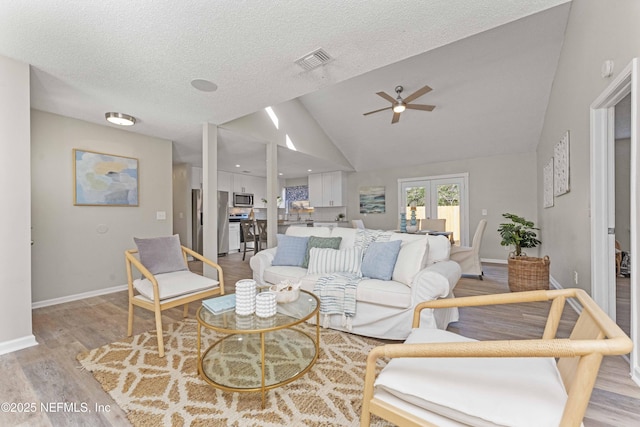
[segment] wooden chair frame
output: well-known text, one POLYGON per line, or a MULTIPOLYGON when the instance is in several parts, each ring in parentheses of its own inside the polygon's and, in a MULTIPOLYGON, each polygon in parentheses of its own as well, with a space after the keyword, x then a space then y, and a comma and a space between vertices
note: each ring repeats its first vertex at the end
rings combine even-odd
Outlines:
POLYGON ((429 423, 374 397, 374 384, 376 373, 376 362, 378 358, 424 357, 558 357, 557 366, 568 395, 560 426, 579 426, 585 414, 603 356, 628 354, 632 348, 632 341, 602 310, 583 289, 565 289, 560 290, 546 290, 446 299, 420 303, 414 310, 413 327, 419 327, 420 311, 427 308, 466 307, 545 301, 552 301, 543 335, 540 339, 416 344, 390 344, 373 348, 368 355, 362 409, 361 426, 369 426, 370 415, 374 414, 398 425, 407 426, 434 426, 429 423), (567 298, 575 298, 583 308, 568 339, 557 339, 556 335, 567 298))
POLYGON ((135 255, 138 251, 134 249, 125 251, 125 259, 128 282, 128 293, 129 297, 128 314, 128 337, 133 335, 134 305, 154 312, 158 345, 159 356, 164 358, 164 347, 162 321, 161 312, 168 309, 178 306, 183 305, 183 317, 187 318, 189 303, 194 301, 219 295, 224 295, 224 281, 222 268, 217 264, 185 246, 181 246, 184 262, 188 266, 187 256, 190 255, 194 258, 216 269, 218 273, 219 288, 217 288, 188 294, 172 298, 168 298, 164 301, 160 300, 158 282, 154 276, 140 261, 135 255), (133 286, 133 274, 132 265, 147 279, 152 283, 154 296, 153 301, 142 300, 134 298, 138 293, 133 286))

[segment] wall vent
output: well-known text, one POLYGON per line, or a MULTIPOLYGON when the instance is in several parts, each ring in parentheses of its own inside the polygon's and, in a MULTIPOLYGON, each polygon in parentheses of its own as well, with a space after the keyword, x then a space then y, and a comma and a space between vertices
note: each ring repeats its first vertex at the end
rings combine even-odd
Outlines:
POLYGON ((323 65, 333 60, 333 59, 324 49, 320 48, 312 52, 295 61, 295 63, 302 67, 304 69, 308 71, 323 65))

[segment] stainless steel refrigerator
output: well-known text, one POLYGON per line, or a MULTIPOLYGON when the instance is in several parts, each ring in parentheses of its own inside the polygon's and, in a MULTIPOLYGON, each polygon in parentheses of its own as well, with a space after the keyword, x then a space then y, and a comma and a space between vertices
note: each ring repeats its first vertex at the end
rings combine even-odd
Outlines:
POLYGON ((229 250, 229 217, 228 210, 229 192, 218 191, 218 223, 217 227, 218 233, 218 256, 225 256, 229 250))

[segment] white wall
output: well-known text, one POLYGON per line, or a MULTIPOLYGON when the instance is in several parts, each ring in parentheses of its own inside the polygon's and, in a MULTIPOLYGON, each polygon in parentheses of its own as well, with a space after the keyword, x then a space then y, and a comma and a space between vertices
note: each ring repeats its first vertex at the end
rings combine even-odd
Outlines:
POLYGON ((90 292, 94 292, 126 284, 126 280, 123 250, 135 247, 133 237, 153 237, 172 234, 172 146, 170 141, 149 137, 108 126, 103 126, 32 109, 31 145, 32 151, 32 214, 33 236, 36 243, 33 247, 32 290, 34 303, 90 292), (139 162, 139 207, 73 206, 73 177, 72 150, 75 148, 137 158, 139 162), (166 220, 155 220, 158 210, 166 213, 166 220))
POLYGON ((554 199, 554 207, 542 209, 542 175, 538 177, 539 186, 538 199, 540 226, 542 230, 542 251, 551 257, 550 274, 564 287, 574 286, 573 271, 578 272, 579 281, 578 286, 590 292, 591 288, 590 265, 590 152, 590 137, 589 106, 614 78, 601 78, 601 64, 608 59, 615 61, 614 76, 628 64, 632 58, 640 55, 640 2, 633 0, 602 1, 598 0, 573 0, 564 43, 551 93, 537 155, 537 168, 539 172, 553 155, 553 148, 566 131, 570 130, 570 192, 554 199))
MULTIPOLYGON (((427 164, 409 168, 380 169, 371 171, 352 173, 348 174, 348 219, 363 219, 367 228, 378 229, 396 229, 399 225, 398 198, 398 179, 461 173, 469 173, 469 222, 470 242, 479 221, 484 218, 488 221, 481 249, 480 258, 502 260, 507 260, 509 250, 501 246, 497 228, 504 219, 501 214, 507 212, 520 215, 536 222, 536 153, 519 154, 479 158, 448 162, 427 164), (359 214, 359 187, 384 186, 386 191, 386 212, 382 214, 359 214), (487 209, 488 216, 481 216, 482 209, 487 209)), ((527 254, 535 256, 536 252, 529 250, 527 254)))
POLYGON ((177 164, 173 166, 173 233, 179 235, 181 244, 193 249, 192 234, 192 206, 191 176, 192 168, 190 164, 182 163, 184 164, 177 164))
POLYGON ((3 296, 0 302, 0 354, 36 344, 35 339, 32 334, 31 307, 31 268, 30 169, 30 110, 29 65, 0 56, 0 192, 4 209, 0 209, 1 238, 0 253, 0 292, 3 296))

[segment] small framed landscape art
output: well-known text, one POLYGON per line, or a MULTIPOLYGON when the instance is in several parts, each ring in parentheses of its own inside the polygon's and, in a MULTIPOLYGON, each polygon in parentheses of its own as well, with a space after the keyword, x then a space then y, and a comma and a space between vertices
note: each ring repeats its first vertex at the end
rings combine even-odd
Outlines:
POLYGON ((138 159, 77 149, 73 149, 74 184, 74 206, 125 206, 134 207, 139 205, 138 180, 138 159))
POLYGON ((385 213, 386 207, 385 190, 385 186, 372 186, 370 187, 361 187, 359 191, 360 201, 360 213, 385 213))

